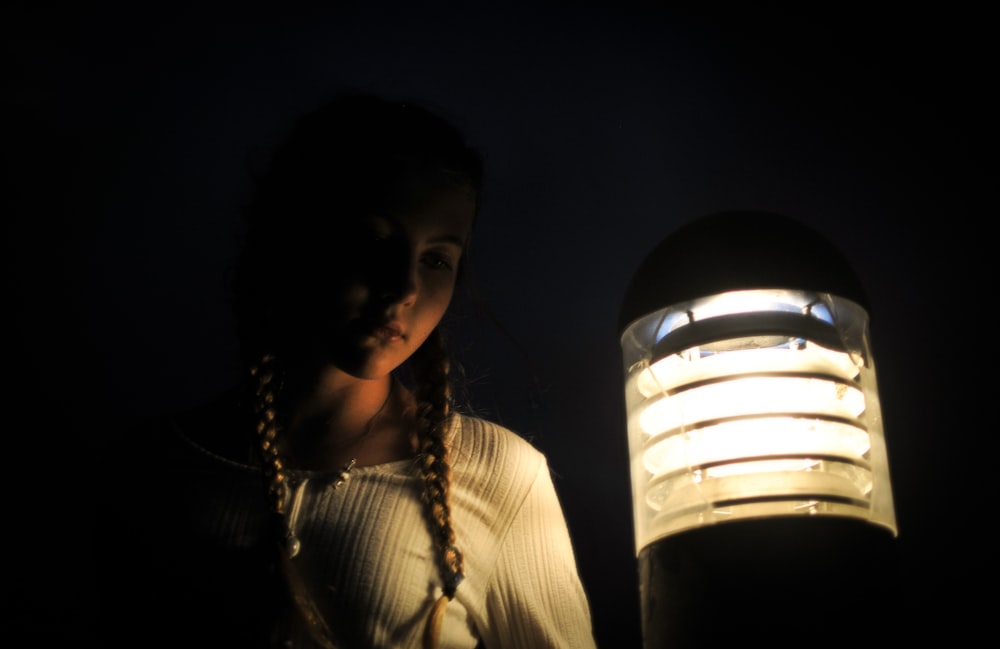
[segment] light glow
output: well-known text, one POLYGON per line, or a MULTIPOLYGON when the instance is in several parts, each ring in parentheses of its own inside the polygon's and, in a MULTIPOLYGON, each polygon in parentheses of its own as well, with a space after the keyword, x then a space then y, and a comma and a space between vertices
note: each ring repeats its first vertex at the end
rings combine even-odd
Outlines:
POLYGON ((739 471, 761 471, 764 466, 780 466, 786 470, 793 468, 806 469, 816 464, 818 460, 809 458, 837 457, 853 461, 862 461, 871 447, 868 432, 857 426, 838 421, 792 417, 769 417, 742 419, 653 438, 647 443, 643 457, 645 469, 654 477, 682 470, 716 466, 707 469, 710 476, 719 476, 735 472, 738 465, 750 467, 739 471), (742 462, 753 458, 778 458, 768 461, 742 462))
POLYGON ((867 340, 867 313, 854 302, 827 294, 769 289, 757 291, 738 291, 675 305, 637 320, 622 335, 626 375, 625 390, 635 514, 637 553, 652 541, 690 528, 734 520, 777 516, 830 515, 862 518, 896 531, 875 376, 867 340))
POLYGON ((775 377, 755 377, 751 376, 712 383, 646 401, 639 417, 639 426, 646 435, 653 435, 710 420, 742 416, 764 415, 770 413, 807 413, 829 417, 856 418, 864 411, 864 399, 862 391, 851 385, 823 379, 779 376, 775 377))

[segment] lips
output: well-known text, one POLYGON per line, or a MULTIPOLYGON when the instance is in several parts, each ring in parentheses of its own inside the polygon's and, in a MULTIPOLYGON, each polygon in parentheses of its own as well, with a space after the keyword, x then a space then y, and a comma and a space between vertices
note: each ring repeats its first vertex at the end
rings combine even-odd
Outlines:
POLYGON ((402 329, 397 323, 389 322, 376 326, 373 330, 373 335, 379 339, 385 341, 394 341, 403 339, 403 334, 402 329))

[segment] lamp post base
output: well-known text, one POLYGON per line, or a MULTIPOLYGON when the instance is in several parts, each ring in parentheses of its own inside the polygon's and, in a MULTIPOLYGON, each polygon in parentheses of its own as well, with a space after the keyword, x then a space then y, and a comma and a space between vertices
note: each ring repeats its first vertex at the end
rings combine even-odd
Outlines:
POLYGON ((791 517, 730 522, 686 531, 661 539, 643 549, 638 556, 644 649, 672 649, 755 645, 776 649, 782 647, 870 647, 902 637, 895 619, 898 582, 898 559, 893 535, 886 529, 857 519, 834 517, 791 517))

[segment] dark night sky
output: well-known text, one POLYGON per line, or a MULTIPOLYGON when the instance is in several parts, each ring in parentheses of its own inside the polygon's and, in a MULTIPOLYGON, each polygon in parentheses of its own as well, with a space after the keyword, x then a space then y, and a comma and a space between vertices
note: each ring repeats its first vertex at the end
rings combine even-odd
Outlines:
MULTIPOLYGON (((978 332, 987 262, 985 134, 987 84, 985 16, 966 14, 778 12, 770 2, 751 11, 676 12, 652 2, 518 3, 476 10, 459 3, 327 3, 337 8, 265 11, 252 4, 139 3, 70 9, 33 5, 5 24, 7 145, 10 211, 4 216, 8 319, 15 335, 15 404, 54 423, 18 429, 17 463, 36 476, 43 448, 50 467, 83 470, 65 504, 67 531, 27 500, 21 521, 54 532, 34 550, 46 568, 17 579, 26 613, 37 613, 57 574, 85 593, 90 567, 56 552, 88 522, 85 508, 102 497, 85 490, 94 438, 107 422, 203 399, 231 379, 234 345, 224 299, 224 272, 234 254, 248 171, 290 119, 338 89, 359 89, 421 100, 451 115, 487 155, 487 188, 473 256, 478 289, 511 337, 482 320, 459 350, 475 406, 528 437, 550 457, 593 606, 597 639, 606 647, 639 646, 638 599, 616 320, 623 289, 641 257, 672 229, 697 216, 724 209, 763 209, 798 217, 828 235, 855 265, 872 300, 873 339, 900 531, 898 547, 906 597, 898 604, 930 634, 971 634, 977 605, 965 581, 989 568, 972 529, 990 510, 975 479, 986 443, 973 424, 978 416, 971 355, 989 344, 978 332)), ((86 610, 56 598, 71 626, 85 625, 86 610)), ((98 543, 114 532, 94 531, 98 543)))

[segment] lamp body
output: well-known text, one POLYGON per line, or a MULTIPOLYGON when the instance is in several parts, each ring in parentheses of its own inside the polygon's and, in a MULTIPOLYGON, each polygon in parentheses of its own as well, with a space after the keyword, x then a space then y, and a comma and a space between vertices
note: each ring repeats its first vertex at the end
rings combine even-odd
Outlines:
POLYGON ((895 630, 892 601, 898 579, 893 542, 898 533, 870 331, 869 306, 861 284, 838 250, 816 231, 789 217, 763 212, 724 212, 700 218, 670 235, 640 264, 627 290, 619 318, 636 551, 645 649, 764 644, 771 647, 863 646, 892 641, 895 630))

